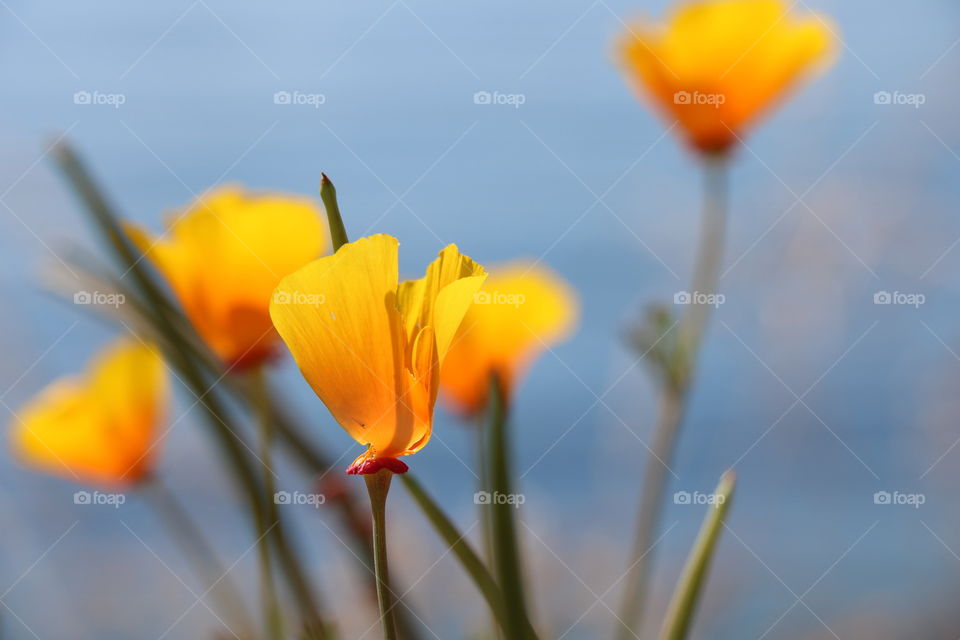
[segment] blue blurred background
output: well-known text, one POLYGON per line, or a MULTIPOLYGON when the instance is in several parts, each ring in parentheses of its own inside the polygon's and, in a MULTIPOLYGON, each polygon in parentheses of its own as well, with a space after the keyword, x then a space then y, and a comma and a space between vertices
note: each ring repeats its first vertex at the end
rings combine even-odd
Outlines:
MULTIPOLYGON (((536 614, 554 638, 606 637, 618 599, 656 401, 652 380, 622 338, 642 309, 688 287, 699 217, 699 167, 648 109, 636 101, 612 62, 612 41, 632 16, 663 13, 666 2, 611 0, 440 3, 423 0, 255 3, 203 0, 154 3, 0 1, 0 230, 1 405, 8 414, 52 378, 76 370, 113 332, 42 291, 42 274, 95 240, 44 150, 64 133, 80 148, 125 215, 159 229, 163 214, 220 181, 314 194, 321 169, 335 180, 351 236, 384 231, 402 239, 401 270, 413 277, 449 241, 486 265, 523 256, 541 259, 575 285, 584 306, 576 337, 541 358, 522 387, 514 420, 518 463, 527 500, 521 512, 536 614), (475 104, 475 92, 520 94, 522 105, 475 104), (120 97, 121 105, 75 103, 76 92, 120 97)), ((713 319, 670 490, 709 491, 725 468, 735 465, 741 485, 693 636, 713 639, 957 637, 960 536, 956 498, 960 369, 960 221, 957 217, 960 161, 958 6, 945 0, 918 3, 821 0, 794 6, 831 15, 844 42, 836 66, 801 90, 751 135, 734 163, 723 305, 713 319), (924 294, 922 307, 873 304, 879 290, 924 294), (874 504, 878 490, 924 495, 921 507, 874 504), (922 106, 875 104, 878 91, 924 95, 922 106)), ((194 597, 203 591, 145 503, 133 496, 119 509, 73 504, 73 485, 24 470, 6 456, 0 459, 0 622, 3 638, 193 638, 213 635, 217 621, 194 597)), ((257 565, 245 521, 186 394, 181 394, 160 471, 204 525, 251 594, 257 565)), ((481 600, 399 489, 393 498, 396 573, 437 638, 477 636, 487 621, 481 600)), ((348 639, 379 634, 329 513, 291 506, 298 533, 348 639)), ((441 411, 432 444, 413 460, 415 470, 466 530, 476 522, 471 427, 441 411)), ((702 508, 670 504, 665 517, 652 624, 658 618, 702 517, 702 508)), ((346 462, 359 452, 286 361, 277 381, 328 448, 346 462)), ((310 485, 290 467, 282 484, 292 490, 310 485)))

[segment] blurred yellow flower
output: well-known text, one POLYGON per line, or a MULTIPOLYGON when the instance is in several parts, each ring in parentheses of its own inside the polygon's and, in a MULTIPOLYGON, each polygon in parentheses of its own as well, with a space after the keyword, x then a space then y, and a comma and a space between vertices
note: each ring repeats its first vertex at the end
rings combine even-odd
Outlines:
POLYGON ((398 240, 386 235, 377 235, 343 245, 334 255, 319 259, 281 280, 269 309, 276 328, 291 351, 303 375, 342 427, 357 441, 369 447, 349 468, 348 473, 373 473, 384 467, 400 473, 407 468, 398 458, 416 452, 425 445, 431 436, 433 410, 439 385, 440 368, 463 317, 486 276, 483 268, 450 244, 428 268, 423 279, 398 283, 398 240))
POLYGON ((168 381, 161 356, 155 349, 132 339, 122 339, 110 345, 93 360, 83 376, 67 377, 54 382, 27 403, 17 412, 11 434, 12 448, 21 460, 31 466, 72 479, 110 487, 133 485, 152 470, 154 445, 159 426, 165 419, 169 397, 168 381))
POLYGON ((486 405, 492 376, 496 375, 507 399, 526 369, 541 352, 569 335, 575 325, 579 311, 577 299, 569 285, 548 269, 526 262, 517 262, 493 268, 481 291, 476 294, 444 361, 441 376, 441 385, 445 395, 457 409, 466 414, 474 414, 486 405))
POLYGON ((230 367, 241 368, 260 363, 273 354, 278 341, 269 316, 270 297, 281 278, 328 252, 330 247, 326 225, 319 207, 309 198, 287 194, 251 193, 238 186, 224 186, 207 193, 185 211, 176 213, 164 235, 155 237, 136 227, 128 226, 128 234, 163 274, 195 329, 212 350, 230 367))
POLYGON ((825 20, 815 15, 801 18, 789 16, 791 6, 783 0, 698 0, 681 5, 664 25, 638 23, 631 26, 619 45, 619 54, 631 79, 650 96, 671 123, 678 123, 692 146, 702 152, 722 152, 741 138, 752 123, 815 66, 828 60, 834 47, 832 31, 825 20))

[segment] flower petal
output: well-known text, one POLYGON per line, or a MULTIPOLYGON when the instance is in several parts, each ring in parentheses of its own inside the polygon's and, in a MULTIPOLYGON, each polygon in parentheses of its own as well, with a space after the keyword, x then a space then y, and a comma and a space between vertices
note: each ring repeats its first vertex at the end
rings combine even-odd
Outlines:
POLYGON ((390 236, 378 235, 343 245, 334 255, 318 259, 283 279, 275 292, 270 310, 274 324, 291 351, 305 378, 339 423, 358 442, 371 445, 382 455, 392 455, 393 443, 406 439, 413 430, 411 413, 398 398, 402 398, 406 383, 401 374, 404 370, 404 338, 396 302, 398 241, 390 236))
POLYGON ((13 446, 23 460, 30 465, 74 479, 88 480, 107 485, 123 485, 133 483, 149 470, 153 459, 152 450, 157 429, 163 418, 169 394, 168 383, 162 359, 155 349, 131 340, 123 340, 112 345, 93 362, 88 374, 82 378, 66 378, 52 384, 25 405, 18 413, 19 418, 12 433, 13 446))
POLYGON ((135 227, 127 227, 131 238, 159 269, 169 283, 198 332, 220 357, 232 364, 242 360, 256 360, 268 353, 275 339, 268 312, 270 296, 281 278, 326 252, 329 247, 328 234, 318 207, 309 198, 276 194, 251 194, 236 186, 226 186, 211 191, 173 219, 166 237, 158 239, 135 227))
POLYGON ((575 294, 565 282, 549 270, 528 262, 515 262, 494 269, 467 313, 442 366, 441 383, 445 393, 463 413, 473 413, 485 404, 492 374, 497 374, 508 392, 525 369, 537 355, 568 335, 574 327, 578 313, 578 303, 575 294))
POLYGON ((413 336, 415 329, 430 326, 434 328, 438 350, 438 358, 441 363, 467 310, 472 302, 472 297, 482 285, 486 274, 484 268, 460 252, 456 245, 451 244, 444 248, 427 268, 425 278, 401 283, 398 292, 399 304, 404 320, 404 326, 408 336, 413 336))

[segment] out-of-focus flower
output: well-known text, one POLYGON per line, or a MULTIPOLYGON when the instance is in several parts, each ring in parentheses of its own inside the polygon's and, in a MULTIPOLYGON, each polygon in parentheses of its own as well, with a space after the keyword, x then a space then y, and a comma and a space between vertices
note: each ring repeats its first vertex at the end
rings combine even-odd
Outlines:
POLYGON ((285 194, 251 193, 238 186, 224 186, 207 193, 185 211, 176 213, 163 236, 155 237, 135 227, 128 227, 129 235, 162 273, 197 331, 213 352, 232 368, 248 367, 262 362, 273 354, 278 343, 269 315, 270 297, 281 278, 329 251, 328 233, 319 207, 309 198, 285 194))
POLYGON ((274 294, 270 312, 278 332, 289 347, 304 376, 341 426, 357 441, 369 447, 349 468, 348 473, 372 474, 384 467, 402 473, 407 466, 396 458, 414 453, 425 445, 431 436, 433 410, 439 385, 440 368, 463 317, 486 277, 483 269, 450 244, 428 268, 423 279, 398 283, 398 240, 386 235, 377 235, 343 245, 334 255, 318 259, 283 279, 274 294))
POLYGON ((690 144, 701 152, 723 152, 741 138, 758 117, 815 67, 829 60, 834 44, 831 29, 823 18, 813 15, 801 18, 790 15, 790 6, 783 0, 702 0, 681 4, 664 25, 640 22, 632 25, 619 44, 619 54, 632 81, 653 100, 669 121, 678 123, 690 144))
POLYGON ((579 310, 576 296, 569 285, 549 270, 531 263, 517 262, 491 269, 490 275, 468 311, 453 342, 442 367, 441 385, 445 395, 458 410, 465 414, 473 414, 485 406, 492 378, 495 374, 508 399, 514 387, 527 368, 541 352, 569 335, 575 325, 579 310))
POLYGON ((92 361, 84 375, 64 378, 54 382, 27 403, 17 412, 11 434, 12 447, 17 456, 28 465, 75 480, 111 487, 133 485, 151 471, 154 459, 155 441, 159 427, 166 417, 169 389, 163 361, 156 349, 131 339, 122 339, 109 346, 92 361))

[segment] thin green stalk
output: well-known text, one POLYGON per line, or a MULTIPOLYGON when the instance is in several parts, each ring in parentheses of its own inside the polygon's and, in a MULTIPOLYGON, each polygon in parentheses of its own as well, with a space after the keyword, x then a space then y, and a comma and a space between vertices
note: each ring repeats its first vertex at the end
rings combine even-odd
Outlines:
MULTIPOLYGON (((635 537, 625 579, 627 585, 620 610, 618 639, 632 640, 639 636, 650 583, 655 552, 653 548, 659 530, 663 501, 666 497, 669 466, 673 459, 677 440, 711 307, 692 299, 678 323, 679 349, 674 357, 681 360, 677 368, 681 373, 677 379, 664 378, 658 421, 654 433, 654 442, 646 461, 635 537)), ((690 295, 700 297, 700 302, 717 292, 724 242, 728 204, 727 182, 728 160, 724 155, 704 157, 704 201, 699 244, 690 295)))
POLYGON ((694 546, 688 558, 669 606, 659 638, 661 640, 685 640, 692 625, 696 608, 724 522, 731 503, 735 486, 735 475, 731 470, 722 476, 714 494, 714 503, 710 505, 694 546))
MULTIPOLYGON (((259 428, 259 460, 262 467, 262 478, 266 499, 272 501, 275 494, 274 474, 272 467, 273 423, 267 398, 268 394, 263 366, 258 366, 250 371, 251 401, 257 409, 257 420, 259 428)), ((263 540, 258 548, 263 591, 264 623, 267 637, 279 640, 284 637, 283 618, 277 594, 272 557, 268 540, 263 540)))
MULTIPOLYGON (((476 437, 475 443, 476 465, 478 478, 477 485, 477 496, 490 493, 489 466, 486 438, 487 440, 486 427, 483 412, 479 412, 475 424, 471 425, 476 437)), ((491 520, 489 506, 479 500, 474 500, 477 504, 478 519, 481 530, 481 547, 486 566, 492 567, 494 560, 492 525, 491 520)), ((494 615, 493 631, 498 640, 503 638, 503 630, 494 615)))
POLYGON ((490 408, 491 417, 489 455, 490 459, 490 498, 488 507, 491 511, 491 527, 493 542, 494 568, 507 605, 507 627, 504 633, 509 640, 520 640, 528 637, 528 616, 524 592, 523 575, 514 516, 516 509, 513 490, 511 453, 507 431, 508 409, 500 381, 494 376, 491 383, 490 408))
MULTIPOLYGON (((473 427, 476 438, 475 446, 476 452, 478 481, 477 485, 478 495, 489 493, 491 488, 489 476, 489 464, 487 448, 487 430, 481 415, 481 417, 473 427)), ((487 505, 477 499, 478 516, 482 533, 482 547, 484 554, 484 559, 489 567, 493 565, 493 544, 490 511, 487 505)))
MULTIPOLYGON (((240 637, 244 637, 255 628, 253 622, 248 616, 245 602, 231 579, 228 572, 219 561, 216 550, 207 540, 202 531, 173 493, 156 477, 152 477, 143 485, 145 498, 157 513, 161 522, 167 527, 171 536, 189 563, 196 571, 203 585, 205 592, 209 591, 224 612, 225 616, 241 629, 240 637)), ((235 630, 229 630, 236 635, 235 630)))
POLYGON ((385 640, 398 640, 394 613, 395 603, 389 580, 386 525, 386 499, 394 472, 387 469, 382 469, 376 473, 364 475, 371 505, 373 524, 373 540, 375 567, 380 618, 385 640))
MULTIPOLYGON (((503 594, 484 562, 451 520, 411 473, 400 476, 410 494, 421 509, 436 532, 451 550, 486 601, 500 629, 507 633, 510 627, 505 599, 503 594)), ((525 621, 528 638, 537 638, 536 633, 529 621, 525 621)))

